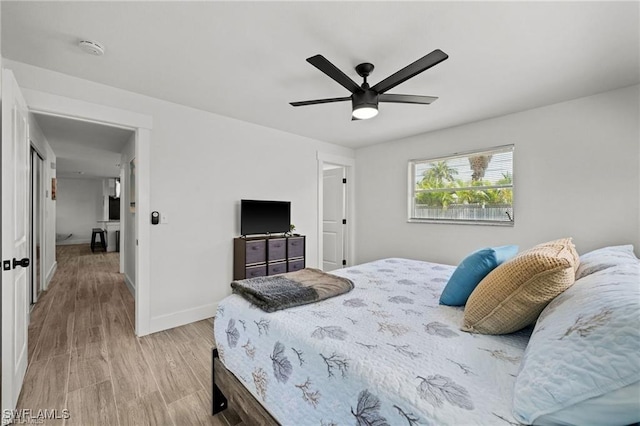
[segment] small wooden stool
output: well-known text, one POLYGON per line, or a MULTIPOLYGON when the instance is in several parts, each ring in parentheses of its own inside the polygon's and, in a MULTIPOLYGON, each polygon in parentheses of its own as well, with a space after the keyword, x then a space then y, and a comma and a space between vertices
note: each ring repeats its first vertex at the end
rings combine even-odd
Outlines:
POLYGON ((106 234, 106 230, 105 230, 101 228, 93 228, 92 231, 91 244, 91 248, 92 252, 94 252, 96 243, 96 235, 100 235, 100 245, 105 252, 107 251, 106 234))

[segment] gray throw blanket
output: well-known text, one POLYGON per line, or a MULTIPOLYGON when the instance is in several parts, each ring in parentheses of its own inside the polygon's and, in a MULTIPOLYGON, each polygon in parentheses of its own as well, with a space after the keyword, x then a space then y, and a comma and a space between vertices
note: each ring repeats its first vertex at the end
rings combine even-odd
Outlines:
POLYGON ((242 296, 246 299, 267 312, 271 312, 301 305, 312 303, 346 293, 353 289, 353 282, 348 279, 329 274, 317 269, 307 268, 297 271, 278 275, 252 278, 231 282, 232 292, 242 296))

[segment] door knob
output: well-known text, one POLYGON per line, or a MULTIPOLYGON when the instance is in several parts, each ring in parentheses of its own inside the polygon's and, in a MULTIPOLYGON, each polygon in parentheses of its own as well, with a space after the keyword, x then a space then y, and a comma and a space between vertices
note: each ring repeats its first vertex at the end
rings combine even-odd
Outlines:
POLYGON ((20 266, 24 268, 28 267, 30 264, 30 260, 29 258, 25 258, 18 260, 15 258, 13 258, 13 266, 14 270, 17 266, 20 266))

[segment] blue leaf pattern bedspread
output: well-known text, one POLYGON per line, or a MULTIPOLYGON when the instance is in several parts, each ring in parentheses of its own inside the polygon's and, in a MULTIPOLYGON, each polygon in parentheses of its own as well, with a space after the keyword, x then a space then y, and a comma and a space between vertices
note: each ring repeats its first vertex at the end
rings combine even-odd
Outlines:
POLYGON ((518 424, 511 413, 514 382, 530 331, 504 336, 472 335, 459 330, 464 308, 438 305, 440 293, 454 270, 453 266, 403 259, 384 259, 332 272, 352 280, 356 287, 349 293, 314 304, 268 313, 257 308, 238 295, 229 296, 220 303, 215 320, 215 338, 222 362, 282 425, 503 425, 518 424))

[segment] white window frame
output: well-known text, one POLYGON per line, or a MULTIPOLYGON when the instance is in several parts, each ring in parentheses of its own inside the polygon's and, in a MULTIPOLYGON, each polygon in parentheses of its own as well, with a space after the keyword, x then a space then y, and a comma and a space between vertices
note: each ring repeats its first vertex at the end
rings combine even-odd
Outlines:
POLYGON ((408 200, 407 221, 411 223, 428 223, 451 224, 485 225, 498 226, 509 226, 513 227, 515 223, 515 175, 514 171, 515 167, 515 146, 511 144, 452 154, 447 156, 432 158, 413 159, 408 161, 408 200), (416 176, 415 167, 419 164, 443 161, 460 158, 466 158, 478 155, 490 155, 511 151, 513 160, 511 174, 511 185, 494 185, 486 188, 511 188, 512 192, 511 210, 507 220, 473 219, 437 218, 425 218, 415 217, 415 201, 417 192, 416 189, 416 176))

